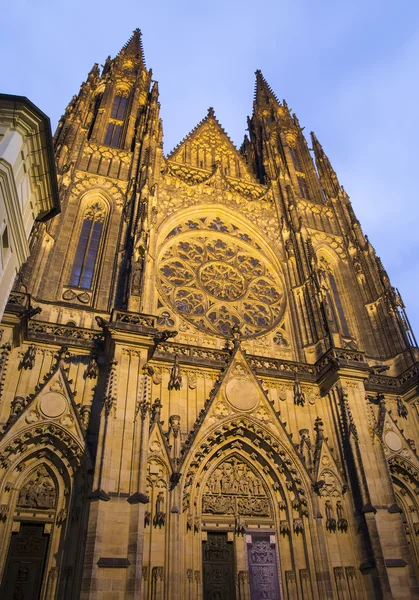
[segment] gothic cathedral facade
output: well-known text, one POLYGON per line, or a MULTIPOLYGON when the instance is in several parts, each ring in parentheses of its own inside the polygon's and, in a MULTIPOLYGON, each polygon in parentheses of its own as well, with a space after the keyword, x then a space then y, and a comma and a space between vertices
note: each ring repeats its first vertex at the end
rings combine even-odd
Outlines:
POLYGON ((418 350, 400 297, 358 221, 348 197, 314 133, 309 147, 298 121, 257 70, 253 112, 242 148, 236 149, 210 107, 206 116, 168 156, 163 155, 158 85, 145 63, 138 29, 116 57, 94 67, 61 118, 54 138, 62 213, 33 232, 30 259, 18 278, 3 317, 0 362, 0 592, 1 599, 119 600, 341 600, 419 598, 419 563, 418 350))

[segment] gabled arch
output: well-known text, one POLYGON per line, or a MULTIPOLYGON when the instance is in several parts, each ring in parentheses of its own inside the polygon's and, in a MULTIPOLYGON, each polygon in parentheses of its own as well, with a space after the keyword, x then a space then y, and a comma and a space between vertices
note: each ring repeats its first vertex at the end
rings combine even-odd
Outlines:
POLYGON ((193 448, 182 466, 182 507, 184 512, 194 504, 192 495, 195 482, 203 479, 205 471, 225 452, 238 452, 246 456, 249 463, 262 474, 267 486, 277 493, 277 501, 283 505, 285 510, 294 515, 294 520, 314 514, 311 496, 311 481, 306 470, 294 450, 275 436, 259 423, 255 422, 251 417, 239 416, 212 428, 202 440, 193 448))
MULTIPOLYGON (((3 470, 0 486, 0 504, 1 508, 0 531, 0 555, 4 559, 0 564, 0 575, 5 568, 13 532, 19 531, 20 522, 40 524, 44 526, 44 534, 48 536, 48 549, 45 565, 42 591, 44 595, 47 585, 52 598, 59 583, 56 573, 75 563, 79 544, 85 534, 88 513, 87 494, 90 487, 89 478, 90 460, 77 441, 70 435, 66 435, 63 429, 52 424, 45 425, 39 424, 22 430, 0 446, 3 470), (44 494, 44 501, 39 501, 43 490, 49 487, 49 493, 44 494), (72 520, 67 518, 71 512, 72 520), (67 561, 64 566, 63 557, 67 561)), ((81 575, 82 563, 76 565, 70 586, 74 591, 78 588, 81 575)))

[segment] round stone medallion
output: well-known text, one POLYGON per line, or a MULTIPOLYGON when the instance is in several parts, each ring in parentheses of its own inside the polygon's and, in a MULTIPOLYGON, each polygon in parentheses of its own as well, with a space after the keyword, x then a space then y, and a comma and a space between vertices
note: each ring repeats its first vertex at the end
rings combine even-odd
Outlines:
POLYGON ((254 383, 246 379, 240 378, 233 378, 226 384, 226 395, 228 400, 233 407, 237 409, 246 411, 254 409, 257 404, 259 397, 258 390, 254 383))
POLYGON ((397 452, 401 450, 402 446, 402 442, 400 438, 396 433, 392 431, 388 431, 385 435, 384 438, 385 442, 391 451, 397 452))
POLYGON ((44 395, 41 400, 40 404, 40 408, 43 414, 47 417, 54 418, 58 417, 63 414, 66 408, 66 402, 65 397, 61 394, 51 392, 44 395))

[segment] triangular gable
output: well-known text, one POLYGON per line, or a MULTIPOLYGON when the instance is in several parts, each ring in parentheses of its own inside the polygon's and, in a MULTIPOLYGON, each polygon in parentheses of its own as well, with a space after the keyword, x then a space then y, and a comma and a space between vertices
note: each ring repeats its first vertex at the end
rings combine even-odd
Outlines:
POLYGON ((238 344, 232 354, 228 365, 211 391, 210 395, 193 428, 183 445, 182 454, 182 463, 194 445, 194 441, 200 431, 207 431, 213 427, 235 416, 248 416, 269 428, 274 425, 273 432, 277 433, 278 428, 283 431, 285 444, 290 452, 295 453, 295 449, 290 435, 286 430, 286 423, 282 422, 273 407, 261 385, 252 370, 241 348, 238 344))
POLYGON ((418 469, 419 467, 419 460, 405 436, 403 429, 399 427, 398 420, 393 419, 391 412, 384 407, 383 406, 378 425, 383 444, 385 454, 388 460, 399 455, 408 460, 418 469))
POLYGON ((221 168, 224 175, 234 177, 257 183, 256 179, 251 174, 243 158, 215 116, 212 108, 210 108, 207 115, 182 141, 168 156, 168 160, 176 163, 188 165, 195 168, 211 171, 218 163, 221 168))
POLYGON ((43 384, 29 400, 18 415, 11 418, 6 426, 6 432, 1 441, 1 445, 6 444, 22 432, 28 430, 28 426, 56 425, 76 440, 85 452, 85 428, 81 420, 67 376, 63 367, 59 365, 43 384))
POLYGON ((149 456, 153 455, 157 457, 163 461, 167 466, 170 472, 169 475, 171 475, 173 471, 172 459, 170 455, 170 449, 168 443, 167 438, 162 429, 162 425, 159 421, 151 422, 150 428, 149 441, 149 456))
POLYGON ((314 484, 319 494, 322 496, 340 497, 346 486, 340 469, 327 442, 327 438, 321 438, 316 444, 316 448, 314 462, 314 484))

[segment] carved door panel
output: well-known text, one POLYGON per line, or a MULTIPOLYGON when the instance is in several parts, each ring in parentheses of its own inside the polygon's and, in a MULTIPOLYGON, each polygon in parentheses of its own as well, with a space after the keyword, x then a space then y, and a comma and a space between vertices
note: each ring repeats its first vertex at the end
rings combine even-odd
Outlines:
POLYGON ((271 547, 269 534, 263 535, 252 535, 252 543, 248 545, 248 553, 249 575, 252 600, 280 600, 278 576, 278 568, 275 547, 271 547))
POLYGON ((207 542, 203 542, 203 574, 204 600, 235 600, 235 580, 234 557, 234 551, 232 543, 227 542, 227 534, 223 533, 214 533, 208 532, 207 542))
POLYGON ((34 524, 22 524, 19 533, 13 533, 10 545, 6 566, 0 591, 0 598, 3 600, 37 600, 40 594, 48 545, 49 535, 43 535, 44 524, 32 523, 34 524))

